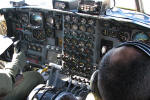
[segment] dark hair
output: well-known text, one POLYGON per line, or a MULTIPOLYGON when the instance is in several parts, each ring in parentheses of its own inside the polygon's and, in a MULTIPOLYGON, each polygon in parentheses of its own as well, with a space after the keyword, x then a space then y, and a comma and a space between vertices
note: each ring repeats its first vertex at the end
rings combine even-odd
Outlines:
POLYGON ((124 46, 123 47, 115 48, 111 50, 104 56, 99 65, 98 84, 99 91, 101 96, 103 100, 146 100, 150 99, 150 61, 149 56, 148 56, 139 50, 135 49, 137 48, 124 46))

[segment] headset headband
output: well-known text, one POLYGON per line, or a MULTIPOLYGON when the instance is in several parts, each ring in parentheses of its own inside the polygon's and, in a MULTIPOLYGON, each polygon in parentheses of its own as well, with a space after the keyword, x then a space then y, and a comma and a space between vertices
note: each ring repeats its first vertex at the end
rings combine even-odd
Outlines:
POLYGON ((130 42, 125 42, 121 44, 118 46, 116 47, 127 46, 133 46, 141 50, 149 56, 150 56, 150 46, 146 44, 140 42, 136 42, 128 41, 130 42))

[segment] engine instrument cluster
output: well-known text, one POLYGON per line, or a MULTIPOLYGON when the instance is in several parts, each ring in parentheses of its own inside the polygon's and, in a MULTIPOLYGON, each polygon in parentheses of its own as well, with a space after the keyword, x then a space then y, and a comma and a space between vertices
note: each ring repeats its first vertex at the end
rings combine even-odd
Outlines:
POLYGON ((84 77, 89 78, 92 73, 96 68, 96 62, 94 58, 95 54, 98 51, 95 51, 96 43, 96 36, 97 36, 95 31, 96 29, 96 19, 89 18, 81 16, 78 16, 70 14, 64 16, 64 21, 65 19, 64 25, 65 29, 64 34, 64 51, 63 49, 64 55, 63 59, 64 63, 64 69, 68 72, 70 72, 67 74, 72 74, 79 75, 84 77), (80 22, 82 23, 79 23, 80 22))
POLYGON ((52 57, 57 58, 57 54, 61 53, 62 43, 62 20, 62 16, 58 13, 51 11, 44 10, 40 9, 27 9, 21 8, 23 9, 16 9, 14 13, 14 9, 11 9, 10 12, 13 12, 9 14, 12 16, 7 17, 11 23, 9 30, 10 32, 11 28, 13 30, 11 34, 13 33, 13 36, 17 37, 25 44, 27 49, 26 54, 28 61, 32 64, 39 65, 39 66, 47 64, 50 62, 57 62, 57 59, 50 59, 52 58, 46 55, 52 55, 49 53, 53 53, 52 57), (59 34, 57 33, 61 32, 61 34, 59 34), (10 17, 12 18, 9 18, 10 17))
POLYGON ((116 39, 119 42, 134 41, 138 41, 143 42, 147 44, 150 44, 150 40, 149 42, 150 39, 149 30, 145 29, 145 30, 138 26, 134 25, 128 23, 128 24, 116 22, 107 21, 103 21, 102 23, 101 21, 102 27, 102 32, 103 36, 104 36, 116 39))
POLYGON ((117 23, 113 23, 108 21, 103 21, 105 22, 102 22, 103 27, 102 32, 103 36, 105 36, 118 39, 120 42, 130 41, 131 34, 132 30, 126 29, 126 27, 120 27, 117 23))

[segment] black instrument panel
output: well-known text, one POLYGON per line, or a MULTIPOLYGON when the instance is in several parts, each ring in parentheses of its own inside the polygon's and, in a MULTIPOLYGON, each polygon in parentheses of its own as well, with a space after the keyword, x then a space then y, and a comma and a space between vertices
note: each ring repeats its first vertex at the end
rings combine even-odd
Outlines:
POLYGON ((73 14, 66 14, 64 17, 64 47, 63 51, 64 55, 63 57, 64 65, 65 70, 70 74, 81 75, 81 72, 83 77, 90 78, 91 75, 94 70, 96 70, 96 59, 98 58, 98 54, 96 58, 95 56, 97 51, 96 48, 96 43, 98 35, 95 31, 96 29, 96 24, 97 20, 93 18, 89 18, 85 16, 77 16, 73 14))
POLYGON ((102 32, 103 36, 104 36, 116 39, 119 42, 133 41, 137 41, 144 42, 144 43, 149 44, 149 38, 150 40, 149 34, 150 30, 146 28, 144 28, 141 26, 136 25, 132 23, 127 23, 115 21, 102 21, 100 22, 102 25, 102 32))
POLYGON ((21 38, 26 45, 27 45, 28 51, 27 50, 28 59, 33 63, 41 65, 48 64, 49 62, 57 62, 56 59, 53 61, 47 55, 56 56, 53 58, 57 58, 57 54, 59 53, 63 55, 62 62, 63 67, 64 65, 64 70, 63 70, 65 74, 78 75, 83 77, 90 78, 91 74, 97 69, 97 66, 102 56, 109 50, 115 46, 122 42, 129 41, 140 41, 149 44, 150 42, 150 30, 139 25, 136 25, 132 23, 126 22, 121 22, 113 20, 108 20, 102 19, 98 16, 93 16, 88 14, 84 14, 59 11, 55 10, 35 9, 25 9, 15 9, 15 13, 12 11, 12 18, 6 18, 13 20, 14 18, 13 25, 17 26, 13 29, 13 34, 18 36, 22 34, 21 38))

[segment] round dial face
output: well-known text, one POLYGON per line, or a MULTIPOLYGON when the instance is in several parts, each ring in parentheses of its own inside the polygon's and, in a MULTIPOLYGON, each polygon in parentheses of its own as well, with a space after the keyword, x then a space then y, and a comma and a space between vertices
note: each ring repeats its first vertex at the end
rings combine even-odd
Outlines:
POLYGON ((78 23, 78 17, 74 17, 76 16, 72 17, 72 20, 74 23, 78 23))
POLYGON ((86 31, 86 27, 83 25, 82 25, 78 28, 82 31, 85 32, 86 31))
POLYGON ((40 13, 32 13, 30 17, 30 23, 33 25, 37 26, 41 26, 42 25, 43 17, 42 19, 42 14, 40 13))
POLYGON ((95 33, 93 32, 95 31, 93 27, 88 27, 87 30, 87 32, 91 33, 95 33))
POLYGON ((70 24, 69 23, 65 23, 64 26, 66 29, 70 29, 70 24))
POLYGON ((54 25, 54 21, 53 17, 49 16, 46 20, 47 25, 54 25))
POLYGON ((95 24, 95 21, 91 19, 89 21, 88 19, 88 24, 93 25, 95 24))
POLYGON ((81 22, 82 24, 86 24, 87 22, 88 21, 84 18, 81 18, 81 22))
POLYGON ((71 19, 72 18, 68 15, 66 16, 65 17, 65 21, 70 21, 71 19))
POLYGON ((27 14, 20 14, 20 21, 21 19, 22 23, 27 24, 29 23, 29 18, 27 14))
MULTIPOLYGON (((118 39, 122 42, 128 41, 129 39, 129 33, 127 32, 120 32, 118 35, 118 39)), ((113 36, 115 35, 114 33, 113 36)))
POLYGON ((75 24, 73 24, 72 27, 73 30, 78 30, 78 26, 75 24))
POLYGON ((141 32, 137 32, 139 33, 135 33, 132 37, 132 40, 135 41, 140 41, 145 42, 149 40, 149 36, 145 33, 141 32))
POLYGON ((73 31, 72 34, 73 36, 77 36, 77 33, 73 31))
POLYGON ((44 30, 33 30, 33 37, 38 40, 45 40, 46 37, 44 32, 42 31, 44 30))

